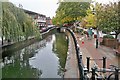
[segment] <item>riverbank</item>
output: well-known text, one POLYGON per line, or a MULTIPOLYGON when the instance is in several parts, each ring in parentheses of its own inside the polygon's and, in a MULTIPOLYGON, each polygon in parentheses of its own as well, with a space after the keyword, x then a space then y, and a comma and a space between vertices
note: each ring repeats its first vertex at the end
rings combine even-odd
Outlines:
POLYGON ((65 71, 64 78, 80 78, 79 73, 79 69, 78 65, 77 61, 78 63, 77 58, 76 51, 74 41, 71 34, 69 33, 71 32, 66 31, 68 36, 69 43, 68 48, 67 59, 66 60, 65 71))
MULTIPOLYGON (((6 53, 8 52, 11 51, 20 49, 30 45, 31 44, 32 44, 37 41, 43 40, 45 38, 49 35, 54 33, 56 30, 56 28, 53 28, 41 34, 41 38, 40 39, 36 38, 31 38, 27 40, 21 41, 19 42, 6 44, 2 46, 2 44, 0 47, 2 51, 0 52, 4 53, 2 52, 6 53), (8 51, 6 52, 6 49, 8 51)), ((6 55, 5 53, 4 55, 6 55)), ((2 55, 3 57, 3 54, 2 55)))

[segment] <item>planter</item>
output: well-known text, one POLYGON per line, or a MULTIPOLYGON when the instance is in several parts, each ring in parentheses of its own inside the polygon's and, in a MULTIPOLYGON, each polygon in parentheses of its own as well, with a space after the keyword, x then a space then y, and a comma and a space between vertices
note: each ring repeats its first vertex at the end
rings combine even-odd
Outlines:
POLYGON ((103 40, 103 45, 108 46, 106 47, 116 48, 118 42, 117 39, 113 39, 105 38, 103 40))

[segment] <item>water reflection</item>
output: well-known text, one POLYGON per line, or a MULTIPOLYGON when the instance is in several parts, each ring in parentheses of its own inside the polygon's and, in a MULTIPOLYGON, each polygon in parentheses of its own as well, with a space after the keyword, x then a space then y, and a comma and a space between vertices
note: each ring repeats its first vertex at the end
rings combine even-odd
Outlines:
POLYGON ((60 64, 58 72, 58 75, 63 76, 65 65, 67 56, 66 52, 67 54, 68 48, 66 46, 68 45, 67 40, 65 34, 61 33, 62 34, 55 34, 56 36, 56 38, 53 44, 53 52, 58 56, 59 60, 59 64, 60 64))
POLYGON ((58 33, 57 34, 48 36, 47 38, 41 41, 35 43, 24 48, 23 49, 16 52, 12 51, 12 53, 6 53, 11 55, 3 57, 3 61, 0 63, 2 66, 2 77, 5 78, 61 78, 62 76, 62 69, 64 68, 66 57, 67 50, 67 46, 65 42, 65 35, 58 33), (55 45, 56 47, 52 46, 55 45), (62 37, 63 35, 64 37, 62 37))
POLYGON ((42 73, 41 71, 35 68, 31 67, 31 65, 29 63, 29 58, 34 56, 35 49, 37 46, 33 48, 34 45, 32 45, 30 46, 25 48, 19 51, 12 53, 15 55, 8 56, 3 58, 3 63, 1 63, 3 68, 2 69, 2 77, 5 78, 35 78, 39 77, 42 73))

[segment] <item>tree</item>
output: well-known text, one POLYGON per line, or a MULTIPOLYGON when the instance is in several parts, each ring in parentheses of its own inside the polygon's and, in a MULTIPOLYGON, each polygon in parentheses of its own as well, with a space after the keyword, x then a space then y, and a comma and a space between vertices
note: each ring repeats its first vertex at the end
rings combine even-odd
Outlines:
POLYGON ((38 36, 39 35, 39 31, 36 29, 38 28, 33 25, 33 21, 31 17, 26 14, 25 14, 23 10, 15 6, 11 3, 7 2, 3 2, 2 5, 3 16, 2 25, 2 40, 3 38, 9 42, 16 42, 27 39, 32 36, 36 36, 36 35, 38 36))
POLYGON ((116 3, 103 4, 99 4, 97 3, 95 8, 97 20, 97 26, 99 29, 104 31, 107 32, 115 31, 116 33, 116 39, 117 37, 117 36, 120 32, 120 30, 119 19, 120 21, 119 16, 119 7, 118 9, 119 4, 115 2, 116 3))
POLYGON ((81 20, 83 20, 81 24, 82 25, 84 25, 82 26, 88 28, 92 27, 96 28, 96 17, 93 13, 92 8, 89 8, 87 11, 87 15, 81 20), (85 23, 87 24, 82 24, 85 23))
POLYGON ((56 16, 53 18, 53 23, 55 24, 59 24, 57 23, 62 24, 67 22, 68 23, 75 22, 77 20, 81 20, 81 17, 85 17, 87 13, 86 12, 86 11, 89 7, 90 3, 84 2, 79 2, 81 3, 75 2, 63 2, 62 4, 61 2, 56 12, 56 16))
POLYGON ((80 24, 80 27, 86 28, 87 22, 88 21, 84 18, 83 18, 80 24))

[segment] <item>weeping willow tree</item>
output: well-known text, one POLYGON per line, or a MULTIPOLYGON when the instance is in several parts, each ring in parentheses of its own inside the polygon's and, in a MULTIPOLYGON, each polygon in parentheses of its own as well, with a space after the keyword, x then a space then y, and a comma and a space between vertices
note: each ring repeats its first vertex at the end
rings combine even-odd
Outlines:
POLYGON ((40 34, 36 26, 35 27, 32 19, 29 15, 25 14, 23 10, 15 6, 11 3, 7 2, 3 2, 5 3, 2 3, 3 18, 2 19, 2 39, 3 39, 9 42, 16 42, 24 40, 34 36, 35 37, 39 37, 40 35, 40 34))
POLYGON ((0 36, 2 36, 1 25, 2 27, 2 4, 1 6, 2 2, 0 2, 0 36))

